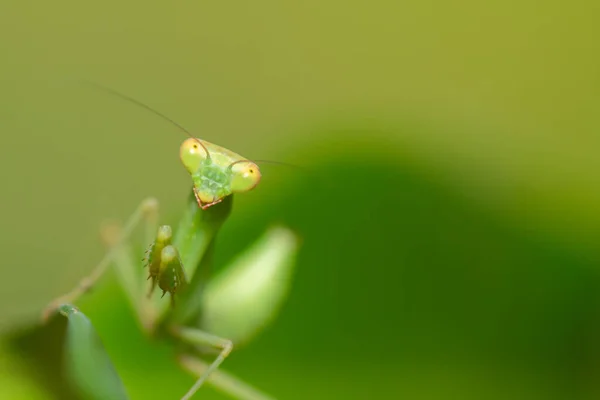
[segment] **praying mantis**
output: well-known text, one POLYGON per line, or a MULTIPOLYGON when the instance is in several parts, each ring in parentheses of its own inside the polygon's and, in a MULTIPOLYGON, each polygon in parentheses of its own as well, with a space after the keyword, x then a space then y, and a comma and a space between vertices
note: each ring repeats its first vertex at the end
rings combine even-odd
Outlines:
MULTIPOLYGON (((298 246, 296 235, 289 228, 277 226, 270 229, 231 265, 216 276, 210 276, 215 235, 231 212, 233 194, 250 191, 261 181, 261 173, 257 164, 225 148, 195 137, 180 124, 133 98, 111 89, 100 87, 110 93, 151 112, 173 125, 189 136, 180 146, 179 152, 181 163, 192 178, 193 188, 179 225, 175 230, 169 225, 157 226, 159 202, 152 198, 145 199, 122 227, 114 226, 104 231, 104 238, 110 249, 89 276, 85 278, 70 292, 53 300, 44 310, 42 318, 45 322, 58 312, 66 316, 79 315, 80 311, 72 304, 96 284, 111 265, 142 330, 148 335, 158 337, 166 336, 178 343, 186 343, 188 351, 178 356, 179 364, 186 370, 197 376, 197 380, 181 399, 189 400, 206 381, 233 397, 245 400, 273 399, 237 378, 218 369, 231 352, 234 345, 246 343, 275 318, 289 290, 298 246), (141 225, 145 227, 145 235, 148 247, 141 263, 129 243, 134 231, 141 225), (210 364, 201 359, 199 353, 211 348, 219 352, 210 364), (162 297, 168 293, 171 301, 162 297)), ((87 394, 94 397, 95 393, 90 389, 87 394)))

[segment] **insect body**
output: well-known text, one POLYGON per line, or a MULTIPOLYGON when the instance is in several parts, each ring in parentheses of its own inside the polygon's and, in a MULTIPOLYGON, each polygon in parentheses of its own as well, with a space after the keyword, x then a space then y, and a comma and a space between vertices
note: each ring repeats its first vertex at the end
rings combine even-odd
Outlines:
MULTIPOLYGON (((231 211, 233 194, 249 191, 259 183, 262 174, 256 164, 227 149, 195 137, 179 124, 136 100, 107 88, 101 88, 146 109, 175 125, 189 136, 181 145, 179 151, 181 161, 192 178, 192 193, 177 229, 157 225, 158 203, 154 198, 143 201, 125 225, 108 239, 110 250, 89 276, 70 292, 56 299, 45 309, 44 320, 59 310, 76 310, 70 304, 87 291, 112 264, 115 268, 117 277, 145 333, 153 336, 159 331, 202 352, 208 348, 218 348, 219 354, 210 364, 201 360, 199 354, 180 354, 179 359, 181 367, 197 375, 198 380, 181 399, 188 400, 207 380, 234 397, 247 400, 272 399, 244 382, 217 369, 231 351, 234 343, 245 342, 265 327, 277 313, 288 291, 297 247, 296 237, 290 230, 280 227, 271 229, 245 254, 214 278, 209 276, 214 248, 214 237, 231 211), (152 241, 144 259, 148 275, 143 275, 130 246, 124 246, 134 230, 141 222, 145 222, 153 237, 147 241, 152 241), (169 292, 172 307, 168 307, 154 292, 157 285, 164 295, 169 292), (176 295, 182 299, 175 304, 176 295), (211 382, 211 375, 219 375, 211 382)), ((82 375, 95 375, 93 370, 82 375)))

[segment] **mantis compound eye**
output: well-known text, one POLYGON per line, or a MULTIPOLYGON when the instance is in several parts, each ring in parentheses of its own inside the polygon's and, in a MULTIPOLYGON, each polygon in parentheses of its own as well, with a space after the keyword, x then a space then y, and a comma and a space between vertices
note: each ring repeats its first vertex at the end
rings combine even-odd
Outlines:
POLYGON ((208 156, 208 152, 206 148, 199 139, 189 138, 184 141, 180 147, 180 158, 182 163, 189 173, 193 173, 197 171, 201 164, 208 156))
POLYGON ((260 170, 255 163, 248 161, 241 162, 238 162, 232 165, 232 173, 233 171, 231 186, 232 192, 245 192, 252 189, 260 182, 261 174, 260 170))

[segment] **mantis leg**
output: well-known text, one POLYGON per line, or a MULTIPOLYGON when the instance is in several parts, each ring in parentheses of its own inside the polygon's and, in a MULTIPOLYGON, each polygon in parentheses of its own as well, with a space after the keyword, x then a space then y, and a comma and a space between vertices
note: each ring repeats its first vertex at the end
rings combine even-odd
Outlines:
POLYGON ((110 235, 106 239, 109 243, 109 250, 93 270, 91 274, 80 281, 76 287, 69 292, 53 300, 44 310, 41 318, 45 322, 53 315, 62 304, 75 302, 78 298, 89 290, 103 275, 111 264, 116 261, 122 285, 130 300, 137 299, 140 285, 134 280, 138 273, 135 269, 135 263, 131 261, 131 256, 125 254, 123 247, 141 221, 146 220, 148 228, 146 234, 149 238, 152 231, 156 232, 156 229, 151 227, 152 224, 156 225, 158 210, 158 201, 153 198, 148 198, 141 202, 122 229, 120 229, 118 235, 110 235))
MULTIPOLYGON (((263 393, 232 375, 221 370, 216 370, 207 378, 207 382, 222 391, 235 398, 247 400, 274 400, 274 398, 263 393)), ((209 367, 209 364, 194 356, 188 355, 183 355, 179 357, 179 363, 184 369, 193 374, 200 377, 205 374, 209 367)))
POLYGON ((213 362, 205 368, 202 368, 203 361, 187 356, 179 360, 186 369, 190 370, 195 373, 199 372, 199 377, 194 384, 182 398, 181 400, 189 400, 207 380, 223 389, 229 393, 246 400, 264 400, 269 398, 242 382, 237 381, 234 377, 222 378, 226 375, 221 374, 213 375, 220 365, 231 352, 233 348, 233 344, 230 340, 219 337, 194 328, 181 327, 177 327, 172 330, 175 335, 185 342, 198 346, 209 346, 220 350, 220 352, 213 362))

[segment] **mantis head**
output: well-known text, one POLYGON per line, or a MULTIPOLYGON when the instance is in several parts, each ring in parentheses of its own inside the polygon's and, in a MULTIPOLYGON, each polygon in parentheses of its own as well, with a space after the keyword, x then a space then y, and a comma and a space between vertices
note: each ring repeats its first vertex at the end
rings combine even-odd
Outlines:
POLYGON ((233 193, 247 192, 252 189, 260 182, 261 176, 260 170, 256 163, 245 159, 237 154, 226 149, 196 138, 190 137, 183 142, 180 148, 180 158, 182 163, 194 180, 195 192, 200 205, 204 208, 217 203, 224 197, 233 193))

